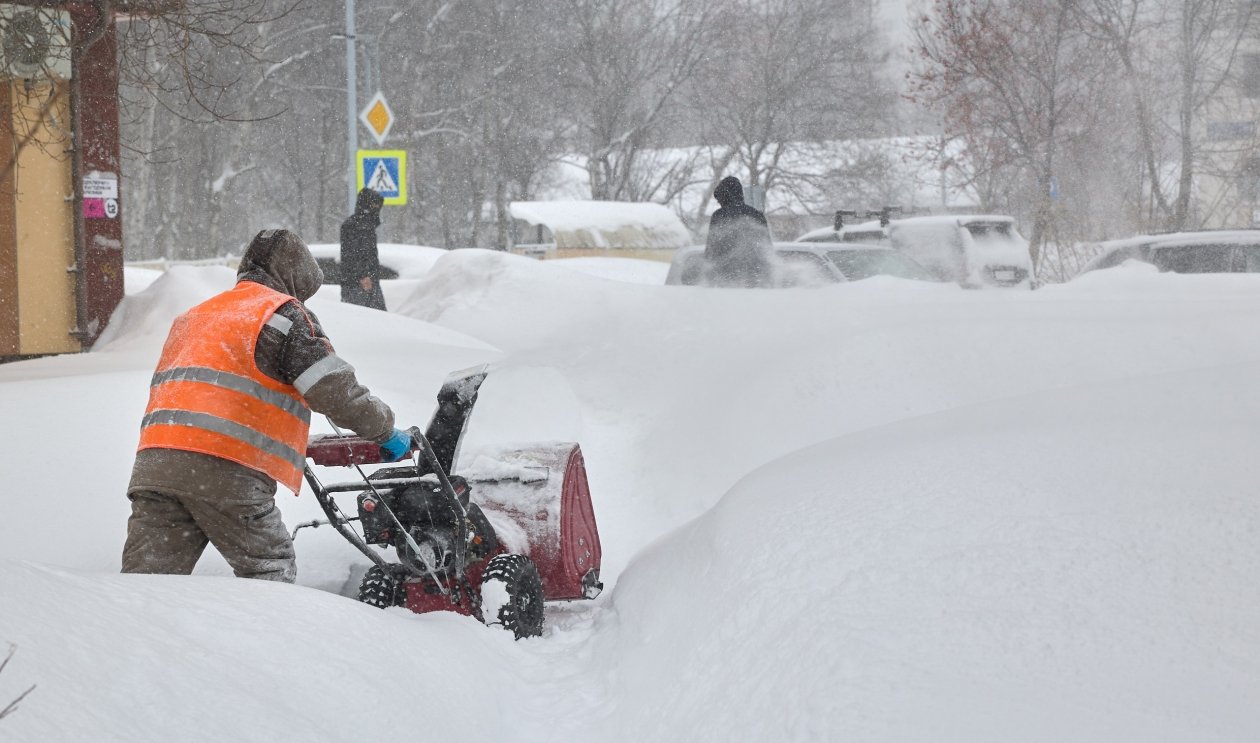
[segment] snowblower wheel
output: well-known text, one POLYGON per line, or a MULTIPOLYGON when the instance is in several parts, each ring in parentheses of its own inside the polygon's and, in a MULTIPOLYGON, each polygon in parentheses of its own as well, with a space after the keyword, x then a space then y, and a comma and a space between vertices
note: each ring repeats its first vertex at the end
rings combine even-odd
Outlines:
POLYGON ((360 584, 358 600, 363 603, 380 608, 402 606, 405 598, 405 592, 400 582, 393 573, 384 569, 377 565, 373 565, 366 572, 360 584))
POLYGON ((486 567, 481 588, 482 602, 482 616, 487 625, 500 624, 506 629, 513 632, 517 639, 541 635, 544 621, 544 593, 542 583, 536 565, 524 555, 504 554, 492 558, 486 567))

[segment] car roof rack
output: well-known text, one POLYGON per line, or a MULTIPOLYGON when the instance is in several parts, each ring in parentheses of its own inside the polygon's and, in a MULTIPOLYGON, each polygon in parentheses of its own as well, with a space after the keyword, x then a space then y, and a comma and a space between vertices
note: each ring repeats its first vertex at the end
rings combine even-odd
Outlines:
POLYGON ((894 215, 901 216, 905 213, 903 207, 899 206, 888 205, 876 209, 860 210, 836 210, 834 217, 834 229, 839 233, 846 225, 846 219, 855 220, 859 218, 870 219, 878 219, 881 227, 886 228, 888 227, 894 215))

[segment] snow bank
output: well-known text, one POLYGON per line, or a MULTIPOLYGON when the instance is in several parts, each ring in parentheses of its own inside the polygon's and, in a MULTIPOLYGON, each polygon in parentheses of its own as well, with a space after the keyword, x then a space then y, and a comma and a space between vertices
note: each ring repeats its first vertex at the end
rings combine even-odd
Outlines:
POLYGON ((135 294, 145 289, 163 275, 163 271, 154 269, 135 266, 124 265, 124 285, 126 294, 135 294))
POLYGON ((547 264, 610 280, 659 286, 664 284, 670 266, 669 262, 598 256, 600 257, 550 259, 547 264))
POLYGON ((1130 259, 1112 268, 1092 270, 1081 274, 1064 284, 1044 287, 1053 296, 1072 299, 1088 297, 1102 301, 1112 300, 1145 304, 1166 301, 1186 302, 1196 305, 1218 301, 1246 301, 1260 290, 1260 275, 1244 273, 1230 274, 1180 274, 1160 271, 1155 265, 1140 260, 1130 259))
POLYGON ((568 387, 580 412, 575 431, 536 437, 579 441, 583 446, 610 577, 644 543, 707 511, 742 475, 786 453, 836 436, 970 404, 1070 386, 1260 358, 1260 327, 1243 319, 1260 308, 1260 277, 1218 277, 1241 280, 1251 289, 1220 294, 1211 280, 1166 299, 1164 282, 1145 285, 1141 302, 1080 282, 1032 292, 975 292, 949 285, 884 278, 808 290, 768 291, 638 286, 549 271, 544 263, 488 252, 459 251, 440 260, 399 312, 482 338, 509 354, 502 364, 546 364, 568 387))
POLYGON ((595 635, 595 655, 610 657, 610 696, 635 702, 614 707, 607 729, 626 732, 615 740, 847 740, 882 741, 1249 740, 1260 730, 1260 597, 1253 579, 1260 567, 1260 503, 1254 492, 1260 465, 1251 454, 1260 444, 1260 396, 1249 383, 1260 369, 1253 363, 1024 396, 955 410, 825 442, 765 466, 742 480, 713 510, 642 553, 619 580, 605 632, 595 635))
POLYGON ((108 347, 123 348, 146 339, 158 338, 159 344, 163 341, 173 319, 193 306, 234 285, 236 271, 225 266, 172 266, 137 291, 129 284, 126 296, 113 315, 107 328, 98 340, 96 348, 103 349, 108 347))
MULTIPOLYGON (((39 687, 0 728, 1 740, 331 740, 397 734, 401 718, 434 738, 486 740, 835 740, 903 741, 1178 740, 1251 741, 1260 736, 1260 612, 1256 451, 1260 396, 1250 382, 1260 370, 1260 276, 1170 276, 1124 267, 1034 292, 968 292, 952 286, 881 278, 812 290, 719 290, 614 282, 502 253, 468 250, 442 255, 389 314, 344 305, 323 291, 311 303, 344 356, 406 424, 427 422, 440 381, 452 370, 492 361, 460 463, 512 441, 580 441, 603 545, 605 593, 597 602, 550 606, 545 637, 521 642, 466 618, 374 611, 334 594, 352 594, 366 560, 329 529, 303 530, 298 539, 299 587, 232 581, 221 559, 209 553, 191 578, 115 575, 129 506, 123 497, 150 373, 173 314, 232 282, 224 268, 172 271, 126 301, 98 352, 0 365, 4 486, 0 501, 0 643, 17 642, 19 653, 0 679, 0 703, 35 682, 39 687)), ((277 501, 289 525, 319 516, 310 494, 277 501)))
POLYGON ((0 561, 0 629, 18 651, 0 681, 0 699, 37 685, 15 714, 0 722, 0 741, 184 741, 337 741, 397 737, 401 729, 422 725, 425 737, 448 740, 518 740, 521 732, 538 741, 541 722, 486 713, 502 705, 539 710, 535 696, 544 697, 541 712, 574 715, 573 701, 546 699, 547 678, 535 678, 530 684, 497 671, 503 663, 520 662, 530 651, 506 632, 492 631, 451 614, 416 616, 402 609, 382 611, 330 594, 294 586, 223 578, 108 575, 65 570, 35 564, 0 561))

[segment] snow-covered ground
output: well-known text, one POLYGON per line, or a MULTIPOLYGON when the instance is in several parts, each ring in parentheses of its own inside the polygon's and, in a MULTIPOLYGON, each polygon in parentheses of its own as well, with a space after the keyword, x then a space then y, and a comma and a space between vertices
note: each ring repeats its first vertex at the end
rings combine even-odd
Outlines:
MULTIPOLYGON (((340 351, 407 424, 427 422, 439 382, 450 370, 492 362, 463 453, 512 440, 573 439, 582 442, 603 544, 606 593, 592 603, 550 606, 544 637, 520 642, 465 617, 375 610, 347 599, 366 560, 327 528, 301 532, 297 587, 233 579, 222 560, 209 552, 193 577, 116 575, 128 509, 124 493, 152 367, 172 317, 233 281, 227 268, 175 268, 128 296, 96 352, 0 366, 5 487, 0 493, 0 640, 19 647, 0 679, 0 707, 33 683, 38 686, 0 727, 0 741, 332 741, 408 736, 437 741, 1252 741, 1260 739, 1260 433, 1260 276, 1171 276, 1128 265, 1034 292, 977 291, 885 278, 815 289, 761 291, 659 286, 634 265, 590 271, 473 249, 440 256, 422 277, 395 282, 389 314, 339 304, 332 286, 311 301, 340 351)), ((278 498, 290 526, 319 515, 308 493, 278 498)))

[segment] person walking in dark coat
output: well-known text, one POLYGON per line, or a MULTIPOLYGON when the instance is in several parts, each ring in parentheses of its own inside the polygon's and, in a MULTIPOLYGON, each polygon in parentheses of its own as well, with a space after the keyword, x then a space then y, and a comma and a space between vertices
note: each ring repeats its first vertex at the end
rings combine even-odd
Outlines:
POLYGON ((764 287, 773 285, 771 258, 773 252, 772 239, 765 216, 758 210, 744 203, 743 188, 739 179, 729 175, 721 181, 713 194, 720 207, 711 217, 704 254, 708 265, 708 283, 713 286, 736 287, 764 287))
POLYGON ((384 200, 382 195, 369 188, 364 188, 357 194, 355 213, 342 223, 340 230, 341 262, 340 260, 342 301, 380 310, 387 310, 380 284, 380 269, 376 230, 380 223, 380 213, 384 200))

